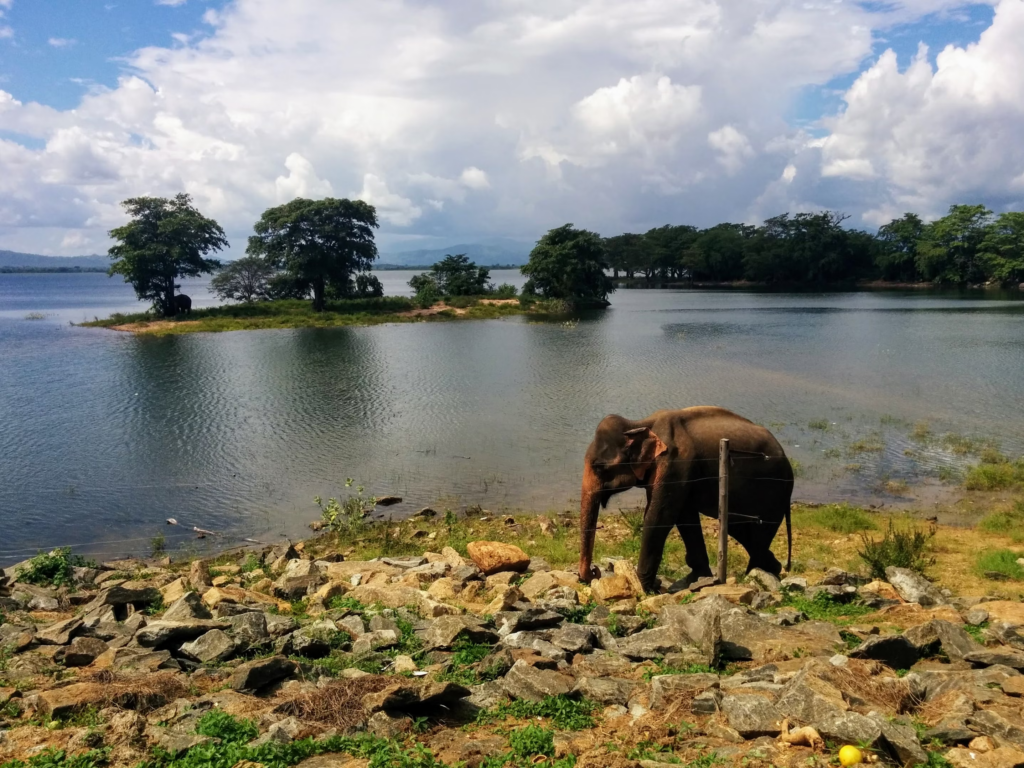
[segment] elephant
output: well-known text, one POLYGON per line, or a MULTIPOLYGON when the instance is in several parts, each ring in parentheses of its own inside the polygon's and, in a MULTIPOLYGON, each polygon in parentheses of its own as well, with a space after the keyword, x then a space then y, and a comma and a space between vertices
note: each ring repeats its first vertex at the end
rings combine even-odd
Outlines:
POLYGON ((712 573, 700 523, 700 514, 718 518, 720 439, 729 438, 732 457, 729 474, 729 533, 749 554, 748 572, 756 567, 778 576, 783 567, 769 548, 784 518, 786 522, 788 545, 786 570, 790 569, 792 549, 790 507, 794 474, 782 447, 770 431, 722 407, 700 406, 674 410, 661 410, 637 422, 612 414, 601 420, 585 457, 581 495, 579 578, 586 584, 601 574, 592 564, 599 510, 606 507, 612 496, 633 487, 645 488, 647 498, 637 573, 645 592, 658 593, 657 577, 666 540, 674 526, 680 531, 686 550, 686 563, 691 570, 685 581, 686 586, 712 573))
POLYGON ((190 296, 183 294, 174 295, 174 307, 177 314, 187 314, 191 313, 192 303, 190 296))

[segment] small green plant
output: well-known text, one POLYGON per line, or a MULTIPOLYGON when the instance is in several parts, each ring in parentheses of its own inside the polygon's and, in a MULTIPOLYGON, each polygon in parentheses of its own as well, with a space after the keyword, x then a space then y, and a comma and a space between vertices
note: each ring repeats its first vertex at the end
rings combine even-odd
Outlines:
POLYGON ((846 534, 876 529, 876 524, 870 513, 846 503, 828 504, 801 513, 801 518, 811 525, 822 527, 835 532, 846 534))
POLYGON ((51 585, 55 587, 74 586, 73 567, 87 567, 94 564, 79 556, 72 555, 70 547, 56 548, 49 553, 40 552, 30 560, 27 566, 19 571, 18 578, 23 582, 46 586, 51 585))
POLYGON ((910 435, 911 439, 920 443, 928 442, 932 436, 930 426, 927 421, 919 421, 914 425, 910 435))
POLYGON ((414 733, 421 734, 427 732, 429 729, 429 718, 425 716, 420 716, 412 718, 412 729, 414 733))
POLYGON ((31 757, 28 761, 14 760, 0 764, 0 768, 97 768, 108 765, 110 750, 109 746, 104 748, 90 751, 72 756, 61 750, 50 748, 31 757))
POLYGON ((993 573, 1002 577, 1017 580, 1024 580, 1024 569, 1017 561, 1021 554, 1006 549, 984 550, 978 554, 976 562, 976 570, 980 575, 991 578, 993 573))
POLYGON ((628 760, 652 761, 660 763, 676 764, 680 764, 681 760, 673 754, 671 746, 660 744, 654 741, 648 740, 643 740, 625 754, 628 760))
POLYGON ((872 436, 864 439, 855 441, 848 446, 848 453, 853 455, 872 452, 879 453, 884 450, 885 445, 880 438, 872 436))
POLYGON ((199 720, 196 726, 195 732, 200 735, 216 738, 228 743, 247 742, 259 736, 259 728, 250 720, 237 718, 221 710, 215 709, 203 715, 199 720))
POLYGON ((166 536, 162 532, 154 536, 150 541, 151 556, 154 558, 162 557, 166 551, 166 536))
POLYGON ((553 731, 536 725, 530 724, 514 730, 509 735, 509 744, 513 755, 522 760, 528 760, 538 755, 552 757, 554 753, 553 731))
POLYGON ((569 623, 580 624, 586 623, 590 614, 596 606, 596 602, 590 602, 583 604, 578 604, 570 608, 557 609, 566 619, 569 623))
POLYGON ((885 568, 890 567, 903 567, 922 573, 933 561, 925 555, 935 532, 927 533, 916 528, 901 529, 896 527, 891 518, 881 540, 876 540, 866 534, 861 535, 861 546, 858 550, 858 554, 868 566, 872 576, 876 578, 885 578, 885 568))
POLYGON ((986 621, 978 625, 964 625, 964 630, 978 643, 985 646, 986 640, 985 630, 989 627, 989 622, 986 621))
POLYGON ((1015 542, 1021 540, 1024 535, 1024 501, 1018 501, 1012 510, 993 512, 987 515, 980 520, 977 527, 981 530, 992 533, 1010 536, 1015 542))
MULTIPOLYGON (((314 497, 314 503, 320 508, 321 518, 327 529, 334 532, 358 533, 363 527, 367 509, 373 507, 376 503, 376 497, 363 497, 364 486, 356 486, 356 495, 348 497, 344 502, 340 502, 335 498, 329 498, 325 504, 319 496, 314 497)), ((355 481, 351 478, 347 478, 345 482, 345 488, 351 488, 355 481)))
POLYGON ((643 530, 644 516, 645 509, 637 507, 626 509, 620 509, 620 516, 622 521, 627 527, 630 533, 632 539, 638 540, 643 530))
POLYGON ((810 620, 825 621, 840 625, 853 622, 858 618, 872 612, 874 609, 856 602, 842 602, 826 592, 818 592, 811 598, 806 597, 803 593, 792 591, 784 591, 783 606, 793 608, 804 613, 810 620))
POLYGON ((490 710, 482 711, 478 716, 478 722, 486 723, 510 717, 519 719, 536 718, 549 718, 556 729, 577 731, 594 727, 595 723, 593 715, 597 708, 597 704, 585 698, 573 699, 563 695, 547 697, 538 703, 522 700, 501 704, 490 710))

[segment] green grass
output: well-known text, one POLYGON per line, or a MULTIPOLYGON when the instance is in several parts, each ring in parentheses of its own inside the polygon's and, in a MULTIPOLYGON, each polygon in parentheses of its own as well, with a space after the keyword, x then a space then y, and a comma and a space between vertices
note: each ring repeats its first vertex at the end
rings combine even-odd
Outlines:
POLYGON ((986 550, 979 553, 976 560, 975 569, 981 575, 991 572, 997 573, 1014 580, 1024 580, 1024 567, 1017 563, 1020 554, 1006 549, 998 549, 994 550, 986 550))
POLYGON ((809 598, 798 592, 787 591, 782 602, 782 607, 791 607, 806 614, 809 620, 825 621, 839 625, 843 625, 851 623, 874 610, 867 606, 853 602, 844 602, 837 600, 825 592, 818 592, 813 598, 809 598))
POLYGON ((872 577, 886 579, 885 568, 890 567, 908 568, 920 573, 933 561, 925 555, 933 535, 916 528, 897 528, 891 518, 881 540, 877 540, 864 533, 861 534, 861 546, 857 553, 868 566, 872 577))
MULTIPOLYGON (((166 320, 168 324, 151 332, 159 336, 197 332, 214 332, 282 328, 361 326, 390 323, 445 320, 459 317, 452 309, 420 318, 400 315, 416 308, 412 298, 388 296, 378 298, 351 299, 328 302, 323 313, 314 312, 310 301, 288 299, 197 309, 188 314, 172 318, 161 318, 149 312, 130 314, 116 313, 108 318, 85 322, 82 326, 107 328, 115 326, 166 320)), ((475 298, 467 302, 466 312, 460 317, 469 319, 489 319, 529 313, 542 315, 554 313, 554 308, 547 302, 537 302, 525 307, 519 303, 497 305, 476 303, 475 298)))
POLYGON ((521 700, 501 704, 490 710, 485 710, 478 715, 477 723, 488 723, 510 717, 518 719, 548 718, 556 729, 577 731, 591 728, 595 726, 593 714, 598 708, 597 704, 587 699, 572 699, 566 696, 548 696, 540 702, 521 700))
POLYGON ((74 586, 73 567, 80 567, 96 565, 79 556, 72 555, 69 547, 55 549, 49 553, 40 552, 30 560, 27 566, 19 570, 18 577, 20 581, 43 586, 68 587, 74 586))
POLYGON ((259 728, 250 720, 237 718, 221 710, 214 709, 208 712, 199 719, 195 730, 197 734, 219 739, 224 742, 230 743, 251 741, 259 735, 259 728))
POLYGON ((523 760, 528 760, 538 755, 550 757, 554 757, 554 731, 531 724, 512 731, 509 735, 509 744, 514 757, 523 760))
POLYGON ((14 760, 0 764, 0 768, 97 768, 108 764, 110 747, 94 750, 73 756, 68 755, 64 750, 48 749, 31 757, 28 761, 14 760))
POLYGON ((984 646, 986 641, 985 631, 989 626, 989 622, 987 621, 977 625, 964 624, 964 629, 976 642, 984 646))
POLYGON ((881 453, 886 446, 878 436, 872 436, 867 438, 855 441, 849 445, 847 449, 849 454, 854 455, 863 453, 876 452, 881 453))
POLYGON ((1014 542, 1024 540, 1024 501, 1018 501, 1012 510, 993 512, 982 518, 977 525, 978 529, 991 533, 1009 536, 1014 542))
POLYGON ((818 420, 813 420, 808 423, 809 428, 823 431, 827 431, 829 429, 830 423, 827 419, 816 419, 818 420))
POLYGON ((991 461, 985 461, 969 469, 964 480, 964 487, 969 490, 991 491, 1018 488, 1024 487, 1024 457, 1011 462, 1003 457, 999 457, 1003 460, 991 461))
POLYGON ((803 524, 807 524, 828 529, 835 532, 847 534, 876 529, 877 527, 870 513, 846 503, 829 504, 814 508, 800 511, 794 516, 803 524))

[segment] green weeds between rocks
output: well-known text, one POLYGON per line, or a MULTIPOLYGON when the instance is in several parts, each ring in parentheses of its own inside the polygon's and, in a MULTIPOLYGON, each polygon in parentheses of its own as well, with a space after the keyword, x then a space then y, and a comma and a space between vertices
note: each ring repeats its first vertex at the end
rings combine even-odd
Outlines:
POLYGON ((88 567, 96 565, 79 556, 72 555, 69 547, 53 549, 49 554, 41 552, 31 559, 27 565, 19 571, 18 576, 20 581, 43 586, 72 587, 74 583, 73 567, 88 567))
POLYGON ((875 610, 867 606, 852 602, 841 602, 825 592, 820 592, 809 598, 800 593, 793 591, 785 591, 782 606, 793 608, 806 614, 809 620, 826 621, 835 624, 842 624, 849 623, 875 610))
POLYGON ((237 718, 221 710, 212 710, 200 718, 195 729, 196 734, 220 739, 224 742, 243 742, 250 741, 259 735, 258 727, 250 720, 237 718))
POLYGON ((109 748, 97 749, 73 756, 68 756, 64 750, 48 749, 32 757, 27 761, 15 760, 0 764, 0 768, 99 768, 108 764, 109 748))
POLYGON ((575 731, 592 728, 595 724, 593 714, 598 707, 596 703, 584 698, 577 700, 561 695, 547 697, 538 703, 524 700, 518 700, 508 703, 503 703, 492 709, 481 712, 478 717, 477 723, 488 723, 510 717, 518 719, 537 718, 549 718, 556 729, 575 731))
POLYGON ((682 667, 675 667, 668 665, 662 660, 655 660, 656 668, 644 670, 642 678, 645 682, 650 682, 655 676, 711 673, 715 673, 718 671, 706 665, 700 664, 693 664, 682 667))
POLYGON ((935 533, 927 533, 916 528, 901 529, 896 527, 891 518, 882 539, 876 540, 862 533, 862 546, 857 552, 867 565, 874 578, 886 579, 885 568, 890 567, 900 567, 922 572, 933 561, 924 555, 935 533))
POLYGON ((975 568, 978 573, 987 578, 1005 578, 1017 580, 1024 580, 1024 568, 1017 561, 1020 556, 1019 553, 1007 549, 984 550, 978 554, 975 568))

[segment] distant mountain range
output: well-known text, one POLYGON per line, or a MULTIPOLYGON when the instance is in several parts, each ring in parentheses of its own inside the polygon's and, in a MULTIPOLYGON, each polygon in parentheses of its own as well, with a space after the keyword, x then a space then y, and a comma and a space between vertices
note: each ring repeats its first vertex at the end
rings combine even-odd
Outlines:
POLYGON ((65 257, 48 256, 22 253, 4 250, 0 250, 0 268, 66 269, 107 269, 111 263, 109 257, 100 255, 65 257))
MULTIPOLYGON (((521 265, 526 264, 532 245, 511 240, 498 239, 487 242, 459 244, 444 248, 425 249, 380 253, 377 263, 383 266, 429 267, 449 254, 465 254, 473 261, 481 265, 521 265)), ((0 269, 22 268, 35 269, 106 269, 110 266, 109 256, 99 255, 65 257, 31 254, 0 250, 0 269)))

